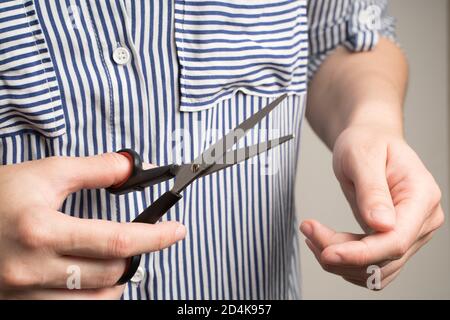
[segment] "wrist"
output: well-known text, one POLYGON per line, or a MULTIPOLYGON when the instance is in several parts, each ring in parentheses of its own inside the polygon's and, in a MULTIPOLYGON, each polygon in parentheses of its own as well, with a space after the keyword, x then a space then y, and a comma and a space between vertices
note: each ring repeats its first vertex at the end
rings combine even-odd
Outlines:
POLYGON ((403 128, 403 122, 402 107, 391 104, 369 103, 354 108, 347 118, 343 123, 342 130, 343 131, 349 128, 356 128, 354 127, 365 128, 380 131, 380 133, 384 133, 396 136, 403 139, 404 135, 403 128))

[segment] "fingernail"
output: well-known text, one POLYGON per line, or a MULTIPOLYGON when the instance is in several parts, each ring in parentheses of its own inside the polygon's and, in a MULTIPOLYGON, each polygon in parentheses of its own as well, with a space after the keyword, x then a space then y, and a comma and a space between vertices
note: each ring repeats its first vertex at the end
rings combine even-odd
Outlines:
POLYGON ((178 226, 175 232, 175 237, 177 241, 184 239, 186 235, 186 227, 183 225, 179 225, 181 226, 178 226))
POLYGON ((300 228, 300 231, 308 238, 310 238, 312 234, 313 230, 312 231, 312 226, 308 223, 303 223, 300 228))
POLYGON ((389 209, 386 209, 382 208, 384 209, 376 209, 371 212, 371 218, 377 222, 386 226, 393 226, 395 223, 395 217, 393 212, 389 209))
POLYGON ((339 264, 343 261, 342 260, 341 256, 334 252, 330 253, 328 253, 325 258, 326 263, 331 264, 339 264))

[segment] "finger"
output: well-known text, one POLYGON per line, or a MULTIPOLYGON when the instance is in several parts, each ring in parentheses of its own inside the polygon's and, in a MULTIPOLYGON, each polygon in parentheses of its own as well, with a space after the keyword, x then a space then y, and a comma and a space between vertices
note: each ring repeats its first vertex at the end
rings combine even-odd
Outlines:
MULTIPOLYGON (((400 273, 404 264, 423 246, 431 240, 433 232, 430 233, 418 241, 408 252, 402 259, 397 260, 393 261, 386 265, 381 268, 380 281, 381 279, 379 289, 382 289, 389 285, 400 273)), ((367 277, 360 277, 349 274, 342 276, 346 281, 362 287, 368 287, 367 282, 367 277)))
POLYGON ((357 206, 361 217, 368 226, 374 230, 379 231, 386 231, 391 230, 395 226, 396 216, 392 199, 386 176, 386 163, 387 151, 384 153, 374 154, 367 156, 362 156, 354 159, 349 166, 348 174, 348 178, 353 182, 355 190, 357 206))
POLYGON ((401 202, 396 205, 397 217, 398 222, 396 228, 397 233, 399 236, 399 243, 405 251, 424 235, 420 233, 425 230, 423 227, 429 221, 433 221, 432 217, 434 209, 430 209, 427 197, 415 193, 415 191, 411 191, 410 197, 401 202))
POLYGON ((15 263, 13 271, 7 277, 3 276, 1 290, 17 290, 56 289, 65 289, 74 287, 80 289, 95 289, 113 287, 125 271, 127 262, 126 259, 92 259, 75 257, 51 255, 43 257, 41 252, 41 257, 36 256, 25 258, 15 263))
POLYGON ((353 278, 361 279, 365 277, 367 278, 367 273, 365 268, 359 267, 342 267, 331 265, 324 264, 321 260, 321 251, 316 247, 314 245, 310 240, 306 239, 305 242, 309 248, 313 253, 316 259, 319 263, 324 271, 335 274, 341 276, 347 276, 353 278))
POLYGON ((315 246, 321 250, 333 244, 337 244, 346 242, 359 240, 365 236, 361 235, 349 233, 339 233, 329 228, 317 221, 313 220, 307 220, 302 223, 300 229, 302 232, 315 246))
POLYGON ((47 263, 46 268, 52 272, 48 271, 44 278, 44 282, 39 288, 65 289, 71 286, 79 286, 78 289, 97 289, 114 287, 125 271, 127 263, 125 259, 92 259, 66 256, 64 257, 56 257, 47 263))
POLYGON ((401 268, 396 271, 388 276, 384 278, 382 278, 381 283, 381 288, 379 289, 382 289, 386 287, 401 273, 402 269, 401 268))
MULTIPOLYGON (((318 248, 308 239, 304 240, 311 251, 312 251, 316 259, 325 271, 341 276, 349 282, 362 287, 367 287, 367 280, 371 275, 366 266, 362 267, 354 267, 330 265, 326 264, 322 259, 322 251, 318 248)), ((377 264, 380 268, 380 274, 381 288, 383 288, 393 281, 400 271, 403 266, 410 258, 413 255, 432 238, 433 232, 430 233, 415 243, 401 259, 393 261, 388 261, 378 262, 377 264)), ((328 231, 331 236, 332 234, 328 228, 328 231)))
POLYGON ((383 289, 388 285, 398 276, 401 271, 401 269, 399 270, 387 277, 383 279, 381 279, 380 283, 377 285, 373 285, 373 283, 371 287, 368 286, 367 280, 356 278, 355 278, 344 276, 343 279, 353 284, 367 289, 371 288, 371 290, 378 291, 383 289))
POLYGON ((382 279, 388 278, 402 268, 406 263, 418 250, 429 242, 433 236, 434 232, 430 232, 430 233, 426 235, 417 241, 408 251, 401 259, 395 260, 390 262, 384 266, 380 266, 381 270, 382 279))
POLYGON ((356 196, 353 183, 340 182, 341 188, 346 199, 351 208, 353 215, 360 226, 364 231, 367 234, 372 232, 373 230, 368 226, 366 222, 360 214, 359 211, 356 200, 356 196))
POLYGON ((321 255, 321 258, 324 263, 333 265, 352 266, 365 266, 375 264, 380 261, 391 260, 397 259, 404 254, 403 249, 399 244, 399 237, 396 231, 391 231, 386 233, 380 233, 368 236, 358 241, 351 241, 335 245, 332 245, 324 249, 321 255))
POLYGON ((435 231, 443 225, 445 221, 445 216, 441 205, 439 204, 426 219, 420 230, 419 235, 419 237, 425 236, 431 232, 435 231))
MULTIPOLYGON (((307 240, 308 247, 312 250, 315 256, 325 271, 341 276, 345 279, 350 282, 364 287, 367 286, 367 279, 373 274, 369 271, 368 266, 362 267, 352 267, 328 265, 324 264, 320 261, 321 258, 320 251, 316 248, 307 240)), ((401 259, 393 261, 387 261, 375 264, 380 268, 380 279, 383 288, 394 279, 393 275, 398 275, 401 269, 412 256, 432 238, 433 233, 431 233, 424 237, 414 244, 406 254, 401 259)))
POLYGON ((131 173, 132 165, 128 158, 118 153, 108 153, 100 155, 87 157, 72 157, 50 158, 42 162, 43 165, 51 167, 44 170, 55 173, 49 176, 50 182, 55 186, 62 186, 67 195, 82 189, 106 188, 119 183, 128 178, 131 173))
MULTIPOLYGON (((122 179, 117 182, 116 181, 113 185, 109 186, 113 188, 117 188, 121 186, 125 183, 126 183, 129 177, 129 174, 122 179)), ((117 154, 124 156, 129 162, 129 163, 133 165, 134 161, 133 157, 128 153, 126 152, 120 152, 117 154)), ((143 162, 142 165, 142 169, 144 170, 148 170, 156 167, 156 166, 150 163, 147 163, 143 162)))
POLYGON ((418 239, 424 220, 423 220, 428 214, 424 213, 428 206, 425 202, 418 198, 413 197, 402 202, 396 206, 397 214, 397 222, 394 230, 386 232, 373 234, 363 238, 359 241, 352 241, 327 247, 322 253, 322 257, 327 263, 332 264, 362 266, 371 264, 375 264, 380 261, 400 259, 418 239))
POLYGON ((97 258, 125 258, 140 254, 147 253, 164 249, 185 238, 186 232, 186 228, 181 224, 177 222, 163 222, 155 224, 131 223, 119 223, 101 220, 92 220, 82 219, 60 214, 59 216, 60 222, 53 232, 55 237, 58 240, 54 241, 55 251, 63 255, 77 256, 97 258))
POLYGON ((19 291, 11 291, 0 293, 0 299, 19 300, 116 300, 120 299, 123 293, 125 286, 103 289, 85 290, 53 289, 43 289, 19 291))

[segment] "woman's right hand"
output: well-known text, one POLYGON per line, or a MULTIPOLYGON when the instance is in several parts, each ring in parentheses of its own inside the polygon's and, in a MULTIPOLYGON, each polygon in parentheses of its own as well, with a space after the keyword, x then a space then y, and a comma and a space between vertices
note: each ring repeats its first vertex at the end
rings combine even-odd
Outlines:
POLYGON ((163 222, 155 225, 136 223, 119 223, 107 221, 74 218, 58 211, 64 200, 72 193, 82 189, 107 188, 124 180, 130 175, 131 165, 126 157, 115 153, 83 158, 55 157, 12 165, 0 166, 0 298, 5 299, 119 299, 125 286, 114 286, 125 270, 127 257, 160 250, 185 238, 186 228, 177 222, 163 222), (77 291, 67 287, 71 270, 79 270, 81 288, 77 291))

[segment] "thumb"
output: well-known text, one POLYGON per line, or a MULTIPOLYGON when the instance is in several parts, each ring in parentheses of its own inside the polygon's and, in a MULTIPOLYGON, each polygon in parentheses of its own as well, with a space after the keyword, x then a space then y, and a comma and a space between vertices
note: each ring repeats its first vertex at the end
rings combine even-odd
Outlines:
POLYGON ((354 184, 356 196, 357 207, 361 217, 369 227, 376 231, 388 231, 394 228, 396 220, 396 214, 386 176, 386 169, 385 160, 371 158, 371 163, 359 162, 353 166, 352 175, 351 179, 354 184))
POLYGON ((57 185, 63 186, 64 190, 69 194, 82 189, 87 189, 106 188, 119 183, 128 178, 132 171, 132 165, 128 158, 118 153, 108 153, 100 155, 87 157, 69 157, 53 158, 48 164, 52 166, 52 172, 56 172, 55 177, 57 185))

